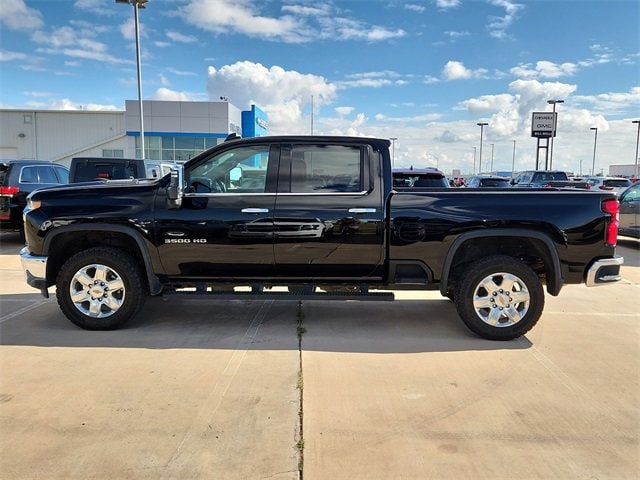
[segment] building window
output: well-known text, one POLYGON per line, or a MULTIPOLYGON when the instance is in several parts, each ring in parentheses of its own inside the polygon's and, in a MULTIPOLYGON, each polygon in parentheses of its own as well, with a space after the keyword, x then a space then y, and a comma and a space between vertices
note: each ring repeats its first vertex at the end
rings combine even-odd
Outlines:
POLYGON ((102 157, 105 158, 124 158, 124 150, 122 149, 103 149, 102 152, 102 157))
MULTIPOLYGON (((223 140, 213 137, 205 137, 165 136, 145 136, 145 158, 152 160, 160 160, 184 162, 189 160, 198 154, 218 144, 223 140)), ((141 158, 140 141, 140 137, 135 137, 136 154, 136 158, 141 158)))

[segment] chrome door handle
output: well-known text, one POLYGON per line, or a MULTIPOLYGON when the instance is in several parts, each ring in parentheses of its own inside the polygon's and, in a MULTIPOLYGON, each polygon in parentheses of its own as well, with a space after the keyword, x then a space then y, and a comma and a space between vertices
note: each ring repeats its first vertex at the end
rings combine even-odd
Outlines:
POLYGON ((240 211, 243 213, 253 214, 268 213, 269 211, 269 209, 263 208, 245 208, 240 211))
POLYGON ((350 213, 360 214, 365 213, 375 213, 377 209, 373 208, 351 208, 347 211, 350 213))

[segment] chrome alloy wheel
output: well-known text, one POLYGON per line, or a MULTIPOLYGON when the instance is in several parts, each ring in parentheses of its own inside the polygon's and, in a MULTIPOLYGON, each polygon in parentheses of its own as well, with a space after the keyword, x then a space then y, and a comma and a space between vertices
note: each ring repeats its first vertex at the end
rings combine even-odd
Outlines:
POLYGON ((102 318, 112 316, 122 305, 125 298, 125 287, 123 281, 118 273, 110 267, 99 264, 90 264, 77 271, 73 277, 69 287, 70 297, 76 309, 88 317, 102 318))
POLYGON ((519 277, 509 273, 499 272, 487 276, 474 288, 473 306, 478 317, 486 324, 497 327, 509 327, 519 322, 526 314, 529 308, 531 297, 526 285, 519 277))

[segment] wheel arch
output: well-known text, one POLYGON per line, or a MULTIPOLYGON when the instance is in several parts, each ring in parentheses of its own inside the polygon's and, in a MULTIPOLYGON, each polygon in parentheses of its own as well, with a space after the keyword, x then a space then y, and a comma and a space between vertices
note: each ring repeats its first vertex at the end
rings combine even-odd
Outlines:
POLYGON ((52 231, 46 236, 43 246, 43 252, 48 255, 46 278, 48 286, 55 284, 55 278, 60 268, 72 255, 86 249, 99 246, 108 246, 120 248, 130 253, 137 261, 144 272, 150 295, 156 295, 162 292, 162 286, 159 279, 154 271, 152 257, 145 239, 140 233, 129 227, 123 225, 85 224, 59 227, 52 231))
POLYGON ((496 254, 508 255, 516 257, 523 257, 526 263, 530 265, 539 276, 544 275, 548 293, 555 296, 559 294, 564 282, 562 275, 560 258, 554 242, 547 234, 537 231, 525 229, 494 229, 479 231, 467 232, 456 238, 448 252, 443 265, 440 286, 440 292, 444 296, 457 280, 456 274, 461 271, 463 266, 481 257, 496 254))

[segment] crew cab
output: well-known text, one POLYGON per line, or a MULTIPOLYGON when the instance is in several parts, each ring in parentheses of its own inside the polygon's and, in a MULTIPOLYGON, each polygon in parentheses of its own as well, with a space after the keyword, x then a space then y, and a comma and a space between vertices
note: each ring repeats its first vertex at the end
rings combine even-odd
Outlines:
POLYGON ((393 289, 438 290, 453 301, 461 319, 473 332, 488 339, 507 340, 523 335, 535 325, 543 312, 545 293, 558 296, 564 284, 601 285, 618 282, 623 259, 616 255, 618 200, 612 193, 598 192, 461 189, 440 188, 399 192, 394 190, 388 140, 356 137, 276 136, 229 140, 178 166, 165 178, 100 182, 40 190, 30 195, 24 215, 27 243, 20 255, 28 284, 48 295, 48 288, 55 285, 59 307, 72 322, 85 329, 101 330, 121 327, 141 310, 147 295, 206 295, 216 298, 248 298, 393 300, 393 289))

